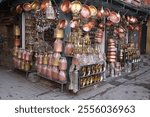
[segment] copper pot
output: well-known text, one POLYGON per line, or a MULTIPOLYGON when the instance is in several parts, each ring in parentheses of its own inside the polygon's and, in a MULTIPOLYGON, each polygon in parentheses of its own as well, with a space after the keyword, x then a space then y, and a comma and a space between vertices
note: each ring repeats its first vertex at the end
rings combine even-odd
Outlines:
POLYGON ((64 0, 61 4, 60 8, 64 13, 68 13, 72 10, 70 9, 71 7, 71 2, 68 0, 64 0))
POLYGON ((108 59, 109 62, 116 62, 116 59, 108 59))
POLYGON ((91 5, 89 7, 91 14, 92 17, 95 17, 97 14, 97 10, 95 6, 91 5))
POLYGON ((63 19, 64 20, 60 20, 58 23, 58 28, 62 29, 66 28, 67 24, 68 24, 67 20, 63 19))
POLYGON ((21 14, 23 9, 22 9, 21 5, 17 5, 16 9, 16 13, 21 14))
POLYGON ((115 52, 107 52, 108 57, 109 56, 112 55, 116 56, 117 53, 115 52))
POLYGON ((111 37, 108 41, 108 43, 115 43, 115 42, 111 37))
POLYGON ((90 18, 91 16, 91 14, 90 9, 88 5, 83 5, 80 13, 83 18, 90 18))
POLYGON ((23 6, 24 11, 28 12, 28 11, 32 10, 30 9, 32 8, 30 3, 24 3, 23 6))

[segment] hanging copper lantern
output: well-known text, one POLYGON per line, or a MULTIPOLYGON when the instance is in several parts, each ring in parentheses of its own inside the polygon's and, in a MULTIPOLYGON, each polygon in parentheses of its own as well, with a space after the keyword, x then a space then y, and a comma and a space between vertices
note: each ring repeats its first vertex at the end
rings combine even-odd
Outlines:
POLYGON ((46 13, 46 19, 55 19, 55 12, 51 2, 51 0, 49 0, 48 4, 47 2, 46 13))

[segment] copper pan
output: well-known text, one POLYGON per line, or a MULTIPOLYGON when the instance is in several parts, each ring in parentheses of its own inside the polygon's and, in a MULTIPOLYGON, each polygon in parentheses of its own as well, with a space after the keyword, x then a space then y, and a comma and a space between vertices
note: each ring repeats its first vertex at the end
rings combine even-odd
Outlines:
POLYGON ((99 28, 104 28, 104 23, 100 23, 99 26, 99 28))
POLYGON ((59 21, 58 24, 58 28, 62 29, 66 28, 66 27, 68 24, 67 20, 63 19, 59 21))
POLYGON ((77 20, 71 20, 70 23, 70 27, 72 28, 76 28, 80 25, 79 24, 77 20))
POLYGON ((89 24, 85 24, 83 25, 83 29, 85 32, 89 32, 91 30, 91 26, 89 24))
POLYGON ((91 14, 92 18, 93 17, 97 15, 97 10, 95 6, 91 5, 89 7, 91 14))
POLYGON ((91 17, 91 13, 90 9, 88 5, 83 5, 80 13, 83 18, 90 18, 91 17))
POLYGON ((45 11, 47 6, 48 0, 43 0, 40 7, 40 10, 44 12, 45 11))
POLYGON ((110 11, 107 7, 104 11, 104 13, 105 17, 109 17, 110 13, 110 11))
POLYGON ((89 24, 88 25, 92 28, 94 28, 95 24, 95 21, 91 21, 87 23, 89 24))
POLYGON ((98 10, 97 13, 97 18, 101 18, 102 16, 102 14, 100 10, 98 10))
POLYGON ((120 18, 121 18, 117 13, 113 11, 114 12, 111 12, 109 16, 109 20, 114 23, 119 23, 120 22, 120 18))
POLYGON ((112 25, 113 24, 109 19, 106 23, 106 27, 107 25, 108 27, 112 25))
POLYGON ((39 1, 36 0, 32 2, 31 5, 31 9, 33 10, 37 10, 39 7, 39 1))
POLYGON ((31 4, 29 3, 24 3, 23 6, 24 11, 28 12, 29 11, 31 10, 31 4))
POLYGON ((17 5, 16 9, 16 13, 20 14, 21 12, 22 14, 22 10, 23 10, 21 6, 22 5, 17 5))
POLYGON ((68 13, 72 10, 70 9, 71 7, 71 2, 68 0, 64 0, 61 4, 60 8, 64 13, 68 13))

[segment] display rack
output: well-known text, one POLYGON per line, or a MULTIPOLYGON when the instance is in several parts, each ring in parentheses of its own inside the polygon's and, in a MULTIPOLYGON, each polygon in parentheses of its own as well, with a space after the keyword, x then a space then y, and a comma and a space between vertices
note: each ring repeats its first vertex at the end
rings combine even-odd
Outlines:
POLYGON ((68 84, 67 83, 67 81, 63 82, 62 82, 58 80, 53 79, 51 78, 38 73, 36 75, 42 78, 44 78, 48 80, 56 83, 61 85, 61 89, 60 87, 61 91, 62 93, 64 89, 64 85, 68 84))

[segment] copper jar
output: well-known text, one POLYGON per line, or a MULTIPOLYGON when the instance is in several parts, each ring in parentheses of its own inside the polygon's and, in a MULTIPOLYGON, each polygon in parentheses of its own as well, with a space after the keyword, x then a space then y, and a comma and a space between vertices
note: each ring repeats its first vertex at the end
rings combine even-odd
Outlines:
POLYGON ((48 57, 47 53, 43 56, 42 63, 42 64, 47 65, 48 63, 48 57))
POLYGON ((17 68, 20 69, 21 67, 21 60, 19 59, 17 59, 17 68))
POLYGON ((54 51, 57 52, 62 52, 63 48, 63 44, 62 40, 58 39, 56 39, 54 43, 54 51))
POLYGON ((21 61, 20 68, 22 70, 26 69, 25 68, 25 61, 21 61))
POLYGON ((24 70, 27 71, 31 70, 30 69, 30 64, 28 60, 26 63, 25 61, 25 66, 24 70))
POLYGON ((14 40, 14 45, 15 47, 19 47, 20 45, 20 40, 17 36, 14 40))
POLYGON ((18 51, 18 56, 17 54, 18 59, 21 59, 22 50, 20 48, 18 51))
POLYGON ((48 66, 47 71, 47 77, 52 78, 52 66, 48 66))
POLYGON ((42 65, 37 65, 37 73, 40 74, 42 73, 42 65))
POLYGON ((53 56, 53 66, 59 66, 59 60, 61 56, 60 53, 54 53, 53 56))
POLYGON ((26 61, 30 61, 30 56, 31 54, 28 50, 26 53, 25 59, 26 61))
POLYGON ((20 36, 20 29, 18 25, 15 25, 14 28, 14 35, 16 36, 20 36))
POLYGON ((64 30, 62 29, 56 28, 54 32, 54 38, 58 39, 62 39, 64 36, 64 30))
POLYGON ((52 78, 55 80, 59 80, 58 76, 59 74, 59 72, 58 67, 53 66, 52 71, 52 78))
POLYGON ((48 55, 48 65, 51 66, 53 61, 53 52, 50 52, 48 55))
POLYGON ((59 62, 59 69, 63 71, 65 71, 67 68, 67 61, 65 57, 62 57, 59 62))
POLYGON ((40 64, 40 66, 43 62, 43 55, 41 54, 39 54, 37 58, 38 60, 38 64, 40 64))
POLYGON ((47 72, 47 65, 42 65, 42 75, 46 76, 47 72))
POLYGON ((25 60, 26 56, 26 50, 23 50, 22 52, 21 59, 24 60, 25 60))
POLYGON ((13 50, 13 56, 17 57, 18 51, 18 47, 14 47, 13 50))
POLYGON ((67 78, 66 80, 66 72, 64 71, 60 71, 58 76, 59 80, 59 81, 64 82, 66 82, 67 78))
POLYGON ((65 49, 64 53, 67 55, 72 55, 73 54, 74 46, 71 42, 68 42, 65 47, 65 49))

